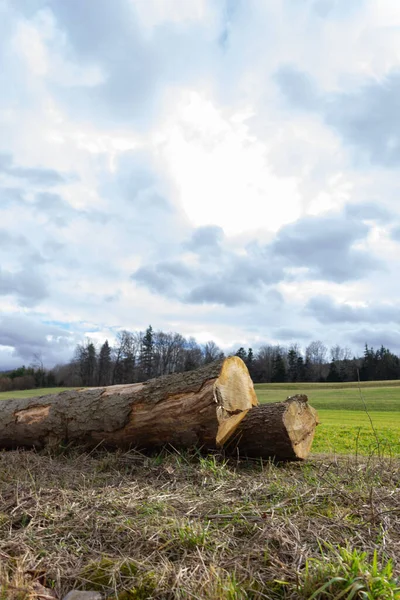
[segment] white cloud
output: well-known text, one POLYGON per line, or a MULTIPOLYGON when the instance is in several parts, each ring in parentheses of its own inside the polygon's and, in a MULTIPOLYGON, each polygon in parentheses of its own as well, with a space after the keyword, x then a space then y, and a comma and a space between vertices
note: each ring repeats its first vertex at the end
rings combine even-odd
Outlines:
POLYGON ((228 235, 256 229, 261 226, 268 231, 275 231, 284 224, 300 217, 300 197, 294 177, 278 177, 273 173, 268 158, 270 146, 249 133, 246 123, 246 114, 238 113, 225 114, 215 106, 209 98, 195 91, 182 91, 176 100, 176 107, 161 131, 160 151, 166 164, 166 171, 173 180, 181 203, 194 226, 219 224, 228 235))

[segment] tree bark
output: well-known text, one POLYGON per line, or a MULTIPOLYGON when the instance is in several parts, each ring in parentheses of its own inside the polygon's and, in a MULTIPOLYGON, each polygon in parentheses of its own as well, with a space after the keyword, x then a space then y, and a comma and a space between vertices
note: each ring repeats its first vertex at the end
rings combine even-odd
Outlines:
POLYGON ((304 458, 310 448, 316 423, 315 412, 303 401, 290 401, 259 407, 252 382, 246 366, 239 357, 232 357, 209 364, 195 371, 165 376, 143 383, 65 391, 58 394, 25 399, 0 400, 0 447, 4 448, 57 446, 63 443, 71 443, 91 448, 101 444, 111 447, 147 449, 156 448, 169 444, 177 448, 201 447, 207 450, 223 447, 243 455, 265 457, 274 455, 279 459, 304 458))
POLYGON ((226 450, 230 453, 235 453, 245 457, 275 458, 281 460, 302 460, 308 457, 311 448, 318 419, 316 410, 308 405, 308 399, 306 395, 296 395, 281 402, 266 404, 255 407, 245 416, 228 440, 226 450))

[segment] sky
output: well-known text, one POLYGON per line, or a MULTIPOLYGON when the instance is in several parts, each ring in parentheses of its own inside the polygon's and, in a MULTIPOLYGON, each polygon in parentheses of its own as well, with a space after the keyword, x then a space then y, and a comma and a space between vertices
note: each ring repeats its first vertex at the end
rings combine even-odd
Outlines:
POLYGON ((345 346, 360 354, 366 343, 400 352, 400 280, 398 273, 400 242, 400 3, 389 0, 133 0, 0 0, 0 370, 30 363, 37 353, 48 367, 70 359, 76 344, 89 337, 98 344, 114 338, 120 329, 143 330, 148 326, 194 337, 202 344, 211 338, 225 350, 269 343, 304 347, 313 340, 345 346))

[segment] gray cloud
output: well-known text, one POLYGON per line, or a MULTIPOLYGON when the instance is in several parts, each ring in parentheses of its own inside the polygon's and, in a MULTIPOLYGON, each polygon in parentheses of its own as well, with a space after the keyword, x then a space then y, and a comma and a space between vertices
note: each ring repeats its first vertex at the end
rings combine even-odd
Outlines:
POLYGON ((14 234, 2 228, 0 230, 0 250, 6 250, 12 247, 22 249, 20 248, 27 249, 30 245, 26 237, 22 235, 18 234, 14 234))
POLYGON ((398 109, 398 100, 400 93, 400 72, 393 72, 381 82, 374 81, 367 83, 361 88, 351 93, 334 95, 330 98, 326 110, 326 117, 327 123, 336 129, 342 136, 345 142, 349 143, 361 152, 360 158, 366 159, 373 163, 389 167, 397 167, 400 163, 400 115, 398 109))
POLYGON ((178 262, 168 262, 164 261, 152 266, 144 266, 138 269, 135 273, 131 275, 131 279, 147 287, 151 292, 162 294, 166 294, 174 297, 178 296, 181 289, 182 282, 186 283, 192 279, 192 272, 184 265, 178 262))
POLYGON ((386 224, 393 220, 394 214, 384 207, 379 205, 379 201, 374 202, 362 202, 355 204, 352 203, 345 206, 345 214, 348 218, 361 221, 370 220, 380 223, 386 224))
POLYGON ((391 349, 389 350, 400 353, 400 329, 392 329, 394 328, 387 329, 377 327, 379 328, 360 328, 362 329, 347 332, 347 339, 351 342, 358 345, 360 347, 366 344, 378 348, 382 345, 391 349))
POLYGON ((23 180, 32 185, 48 186, 49 187, 64 183, 71 177, 69 176, 66 177, 53 169, 43 168, 32 168, 28 167, 14 166, 12 156, 8 154, 2 153, 0 156, 0 174, 2 173, 15 178, 23 180))
POLYGON ((291 65, 282 65, 276 72, 273 77, 283 95, 290 106, 308 110, 318 110, 320 103, 320 99, 315 85, 312 79, 305 73, 291 65))
MULTIPOLYGON (((187 22, 184 27, 172 21, 154 29, 151 36, 147 35, 141 27, 135 3, 128 0, 85 2, 78 0, 37 0, 34 5, 35 9, 46 8, 52 12, 59 28, 66 37, 70 61, 88 67, 98 67, 102 75, 101 80, 89 86, 82 85, 68 86, 52 85, 52 91, 65 108, 81 118, 95 120, 108 125, 112 122, 134 122, 136 126, 146 126, 155 115, 163 94, 163 85, 170 83, 175 84, 181 81, 190 82, 199 78, 204 71, 205 65, 212 65, 209 28, 195 22, 187 22)), ((25 13, 32 17, 32 4, 23 2, 18 5, 25 13)))
POLYGON ((393 71, 382 80, 367 81, 364 85, 351 92, 321 95, 316 84, 310 75, 291 65, 283 65, 276 72, 273 78, 287 102, 289 107, 312 111, 321 115, 327 124, 339 133, 345 143, 357 150, 356 159, 357 164, 371 163, 393 168, 400 164, 400 115, 398 109, 398 98, 400 94, 400 71, 393 71))
POLYGON ((145 286, 155 293, 160 293, 171 297, 178 298, 184 303, 203 304, 207 303, 231 306, 256 303, 261 290, 284 278, 283 260, 272 256, 268 248, 259 248, 257 244, 248 247, 244 256, 221 246, 217 261, 209 249, 209 245, 199 242, 196 246, 199 259, 199 264, 186 265, 181 261, 172 262, 173 270, 169 268, 170 263, 162 262, 143 266, 132 275, 132 279, 145 286))
POLYGON ((192 234, 190 240, 184 244, 184 248, 201 253, 206 249, 214 252, 219 250, 224 237, 224 233, 222 228, 218 226, 203 226, 195 229, 192 234))
POLYGON ((343 214, 337 215, 331 214, 329 215, 304 217, 292 224, 283 227, 278 233, 277 238, 271 246, 274 253, 285 258, 291 266, 307 268, 313 277, 338 282, 360 279, 367 274, 382 267, 378 260, 365 251, 352 247, 357 241, 365 238, 369 230, 368 226, 356 219, 345 218, 343 214))
POLYGON ((256 297, 243 286, 223 280, 216 279, 195 287, 191 290, 186 299, 187 303, 198 304, 203 304, 207 303, 214 304, 221 304, 229 307, 233 307, 242 304, 251 304, 256 302, 256 297))
POLYGON ((396 226, 391 230, 390 234, 393 240, 400 242, 400 226, 396 226))
POLYGON ((272 330, 272 334, 274 338, 281 340, 289 341, 306 340, 310 339, 311 335, 309 331, 305 331, 297 328, 280 327, 272 330))
POLYGON ((309 301, 306 306, 306 312, 314 317, 323 324, 344 323, 356 323, 367 322, 372 324, 387 323, 398 323, 400 319, 400 307, 389 305, 377 305, 356 307, 339 303, 327 296, 317 296, 309 301))
POLYGON ((33 270, 26 268, 22 270, 14 272, 4 270, 0 268, 0 295, 16 295, 22 304, 28 306, 33 306, 48 296, 48 292, 46 284, 42 277, 33 270))
MULTIPOLYGON (((358 210, 343 213, 320 216, 306 217, 283 227, 279 230, 274 241, 264 246, 254 243, 247 246, 245 254, 231 250, 223 242, 220 229, 208 227, 195 229, 188 246, 196 248, 200 264, 192 264, 189 269, 180 259, 173 262, 175 272, 169 272, 164 261, 145 264, 132 275, 132 279, 154 292, 176 298, 186 303, 218 303, 228 306, 255 303, 260 295, 265 293, 267 288, 279 282, 295 278, 301 280, 314 279, 341 282, 359 279, 382 267, 379 261, 368 252, 353 248, 354 244, 367 236, 371 226, 361 221, 358 210), (217 261, 210 252, 216 243, 219 252, 217 261), (305 270, 293 275, 293 266, 305 270)), ((366 205, 364 216, 381 216, 382 212, 370 210, 366 205)), ((187 241, 183 246, 188 247, 187 241)))
MULTIPOLYGON (((36 319, 22 315, 9 315, 0 319, 0 346, 8 347, 12 349, 12 353, 20 362, 32 360, 35 353, 42 354, 45 365, 53 365, 59 361, 69 360, 73 347, 74 340, 72 335, 64 329, 55 326, 42 323, 36 319)), ((8 365, 1 365, 6 368, 8 365)))
POLYGON ((14 187, 0 186, 0 206, 3 208, 13 204, 23 203, 25 202, 24 197, 24 190, 14 187))

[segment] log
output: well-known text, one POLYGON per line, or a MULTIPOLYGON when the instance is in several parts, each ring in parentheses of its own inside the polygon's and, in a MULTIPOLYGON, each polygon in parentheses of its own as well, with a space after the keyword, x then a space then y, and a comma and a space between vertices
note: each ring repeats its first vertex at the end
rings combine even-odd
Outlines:
POLYGON ((318 421, 318 416, 316 410, 308 404, 308 399, 306 395, 295 395, 281 402, 266 404, 254 407, 244 418, 230 437, 226 447, 226 451, 239 454, 243 457, 256 458, 272 458, 282 460, 304 460, 309 455, 318 421))
POLYGON ((228 451, 250 456, 269 457, 271 453, 279 459, 304 458, 312 442, 312 422, 316 423, 315 412, 306 402, 294 401, 259 407, 253 384, 245 364, 239 357, 230 357, 210 364, 195 371, 165 376, 142 383, 64 391, 58 394, 26 399, 13 399, 0 401, 0 448, 34 447, 39 449, 67 443, 92 448, 101 444, 110 447, 147 449, 158 448, 168 444, 178 448, 202 447, 205 451, 223 447, 228 451), (302 410, 288 407, 302 405, 302 410), (298 440, 304 437, 308 442, 298 440))

